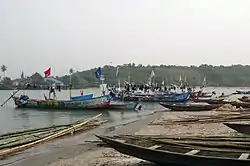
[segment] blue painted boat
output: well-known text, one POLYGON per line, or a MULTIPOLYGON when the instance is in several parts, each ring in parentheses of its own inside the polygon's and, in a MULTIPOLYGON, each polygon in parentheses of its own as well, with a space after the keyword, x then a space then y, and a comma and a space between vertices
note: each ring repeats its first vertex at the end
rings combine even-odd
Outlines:
POLYGON ((132 96, 128 96, 124 97, 124 101, 137 101, 139 100, 145 102, 186 102, 188 101, 190 97, 190 93, 188 92, 184 93, 180 93, 172 94, 161 96, 150 96, 144 97, 132 96))
POLYGON ((121 102, 123 103, 118 102, 112 103, 106 108, 118 111, 123 110, 127 110, 140 111, 142 108, 142 106, 140 102, 138 100, 137 102, 133 102, 125 103, 121 102))
POLYGON ((72 97, 71 96, 71 100, 76 101, 85 100, 92 99, 93 98, 93 94, 86 94, 88 95, 83 95, 72 97))
POLYGON ((27 108, 46 109, 63 109, 61 110, 67 109, 74 110, 79 109, 77 110, 90 109, 105 109, 109 106, 112 99, 110 95, 95 97, 91 99, 75 101, 71 100, 56 100, 50 99, 44 100, 34 99, 30 99, 28 96, 24 95, 19 96, 21 97, 14 96, 12 97, 17 108, 27 108))
POLYGON ((250 94, 250 91, 237 90, 236 91, 235 95, 236 94, 250 94))

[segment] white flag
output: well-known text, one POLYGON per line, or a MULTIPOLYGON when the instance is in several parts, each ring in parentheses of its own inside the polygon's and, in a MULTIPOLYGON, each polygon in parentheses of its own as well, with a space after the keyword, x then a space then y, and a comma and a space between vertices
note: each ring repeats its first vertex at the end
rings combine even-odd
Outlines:
POLYGON ((152 70, 150 76, 151 78, 155 76, 154 70, 152 70))
POLYGON ((119 67, 117 67, 116 74, 116 78, 118 76, 119 72, 119 67))

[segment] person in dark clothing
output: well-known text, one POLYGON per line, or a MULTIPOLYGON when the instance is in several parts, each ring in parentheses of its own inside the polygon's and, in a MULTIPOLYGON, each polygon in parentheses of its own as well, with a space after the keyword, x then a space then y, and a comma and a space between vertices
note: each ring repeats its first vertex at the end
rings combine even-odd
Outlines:
POLYGON ((49 100, 50 98, 51 93, 53 93, 53 97, 55 100, 56 96, 55 89, 55 85, 51 85, 53 86, 50 86, 49 95, 49 100))

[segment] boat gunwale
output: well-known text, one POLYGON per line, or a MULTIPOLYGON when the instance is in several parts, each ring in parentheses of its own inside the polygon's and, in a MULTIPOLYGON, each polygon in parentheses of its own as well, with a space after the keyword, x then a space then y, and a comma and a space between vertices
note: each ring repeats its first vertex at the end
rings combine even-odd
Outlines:
MULTIPOLYGON (((224 157, 209 156, 197 155, 189 155, 181 153, 169 151, 167 151, 156 149, 151 149, 146 147, 135 145, 128 143, 124 142, 120 142, 110 138, 108 138, 104 136, 101 136, 95 135, 104 142, 108 144, 110 144, 107 142, 109 142, 124 146, 135 148, 146 151, 152 152, 156 152, 164 154, 168 154, 172 155, 185 157, 193 159, 197 158, 200 159, 209 159, 213 160, 213 159, 225 161, 225 160, 229 161, 246 162, 250 162, 250 159, 243 159, 224 157)), ((119 150, 124 151, 123 152, 125 151, 121 148, 119 148, 115 147, 111 146, 113 148, 120 152, 121 151, 119 150)), ((124 150, 127 152, 128 152, 128 150, 124 150)), ((125 153, 128 154, 129 156, 129 153, 125 153)))
MULTIPOLYGON (((100 96, 88 99, 80 100, 61 100, 49 99, 45 100, 47 99, 41 99, 29 98, 27 101, 37 100, 38 102, 49 101, 55 101, 70 102, 80 102, 84 101, 93 100, 101 98, 104 98, 110 96, 111 99, 109 100, 112 100, 112 97, 110 95, 106 95, 104 96, 100 96)), ((20 98, 16 96, 11 97, 14 99, 14 100, 20 98)))

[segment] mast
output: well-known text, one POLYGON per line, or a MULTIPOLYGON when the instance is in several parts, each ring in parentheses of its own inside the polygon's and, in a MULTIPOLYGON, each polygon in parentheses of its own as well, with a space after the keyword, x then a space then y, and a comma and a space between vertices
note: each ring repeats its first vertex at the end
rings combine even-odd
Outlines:
POLYGON ((202 86, 203 85, 204 88, 206 85, 206 77, 204 77, 203 82, 202 86))
POLYGON ((70 101, 72 97, 72 75, 74 72, 75 71, 71 68, 69 71, 70 75, 70 82, 69 89, 70 101))
POLYGON ((119 65, 117 68, 116 74, 118 85, 118 90, 120 91, 121 88, 120 85, 119 72, 119 65))
POLYGON ((182 89, 182 77, 180 72, 180 75, 179 80, 180 86, 182 89))

